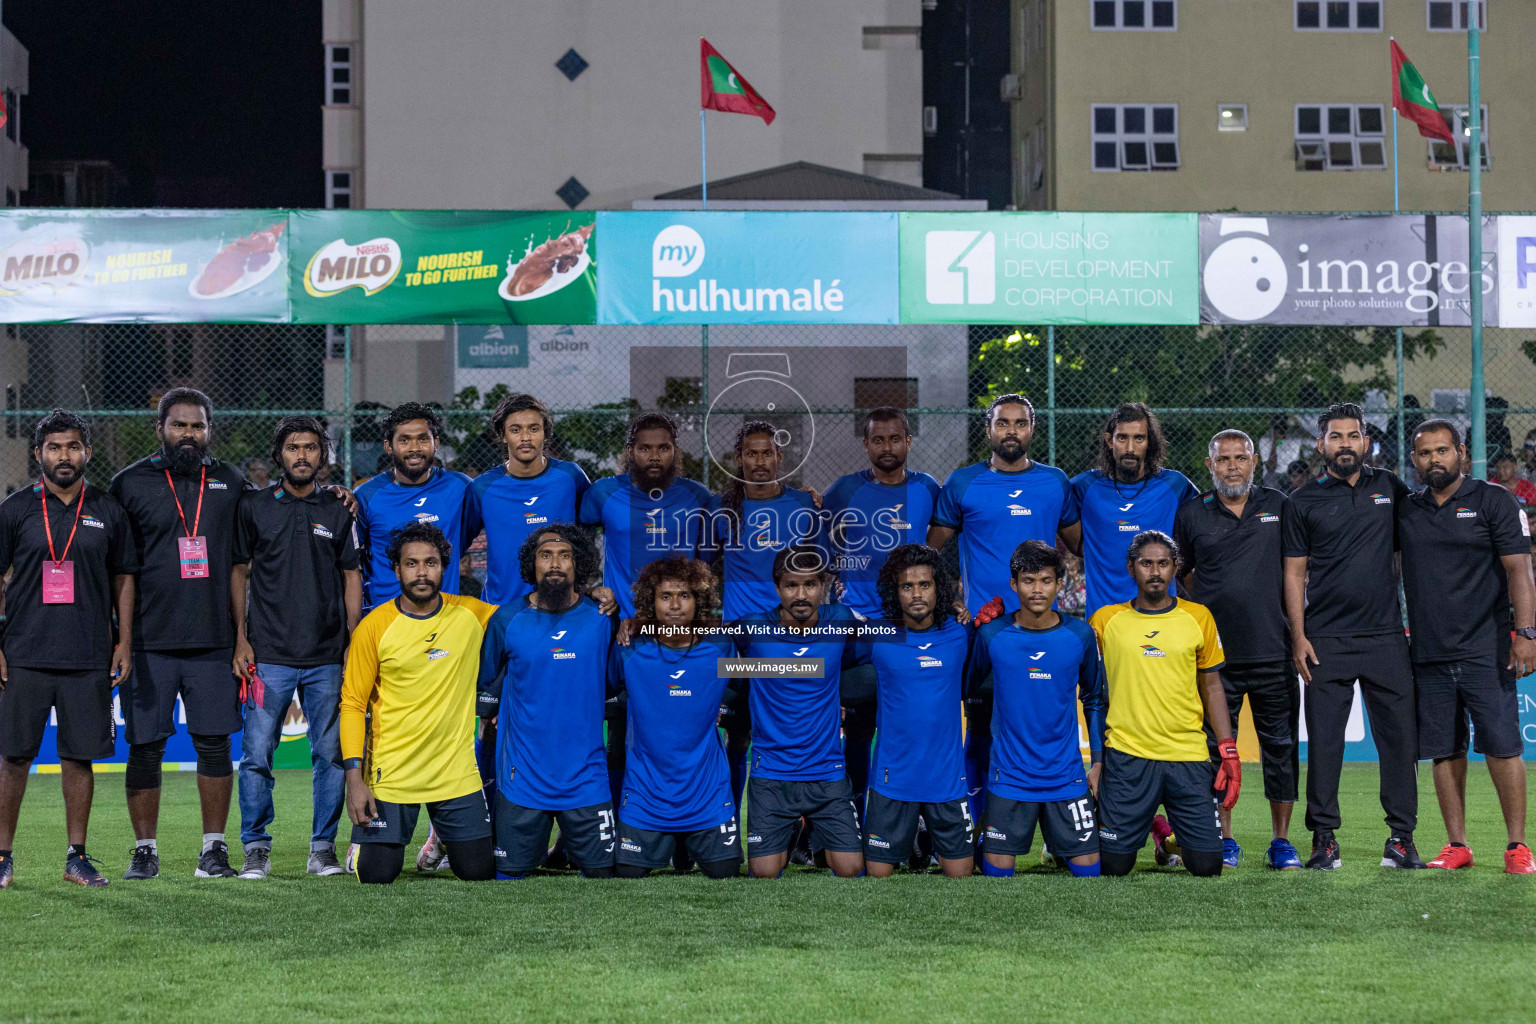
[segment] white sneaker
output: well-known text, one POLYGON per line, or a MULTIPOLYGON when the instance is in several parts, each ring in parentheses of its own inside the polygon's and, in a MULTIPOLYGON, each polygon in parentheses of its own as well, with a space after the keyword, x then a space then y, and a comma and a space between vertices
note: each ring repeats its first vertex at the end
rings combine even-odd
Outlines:
POLYGON ((334 847, 324 847, 317 849, 312 849, 309 855, 307 865, 307 873, 318 876, 333 876, 345 873, 343 867, 338 863, 335 852, 334 847))
POLYGON ((349 845, 347 853, 344 862, 344 871, 355 876, 357 872, 357 862, 360 849, 358 844, 353 843, 349 845))
POLYGON ((421 872, 437 872, 449 869, 448 852, 446 846, 440 839, 434 829, 430 829, 428 837, 421 847, 416 860, 416 869, 421 872))
POLYGON ((245 850, 243 866, 237 877, 242 879, 253 880, 259 880, 268 877, 270 870, 270 851, 268 847, 250 847, 245 850))

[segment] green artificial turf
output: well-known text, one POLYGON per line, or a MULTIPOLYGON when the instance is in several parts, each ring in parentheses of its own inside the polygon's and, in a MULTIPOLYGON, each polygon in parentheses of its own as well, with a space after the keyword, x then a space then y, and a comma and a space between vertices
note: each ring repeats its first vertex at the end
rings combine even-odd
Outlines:
MULTIPOLYGON (((1264 871, 1268 811, 1256 769, 1237 813, 1243 865, 1211 881, 1147 867, 1125 880, 1081 880, 1036 869, 1010 880, 899 875, 889 880, 836 880, 823 873, 794 872, 775 882, 660 876, 642 881, 586 881, 564 873, 515 882, 473 884, 407 871, 393 887, 363 889, 350 877, 306 877, 308 785, 306 772, 280 773, 273 877, 264 882, 193 879, 200 828, 194 779, 186 773, 167 776, 160 833, 163 877, 152 882, 122 883, 131 840, 118 776, 99 776, 90 848, 115 880, 106 890, 84 890, 61 881, 64 836, 57 776, 33 776, 16 843, 17 883, 0 895, 0 1021, 644 1021, 963 1021, 1222 1022, 1295 1021, 1512 1021, 1536 1018, 1536 878, 1502 875, 1503 830, 1485 770, 1474 764, 1469 797, 1476 868, 1461 872, 1393 872, 1377 866, 1384 837, 1373 766, 1350 766, 1343 775, 1343 869, 1334 873, 1264 871)), ((1432 857, 1443 839, 1427 770, 1421 773, 1421 854, 1432 857)))

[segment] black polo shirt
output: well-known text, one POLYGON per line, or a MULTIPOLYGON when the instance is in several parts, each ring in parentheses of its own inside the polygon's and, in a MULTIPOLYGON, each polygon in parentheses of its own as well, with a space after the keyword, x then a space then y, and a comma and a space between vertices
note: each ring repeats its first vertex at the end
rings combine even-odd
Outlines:
POLYGON ((1397 516, 1402 552, 1404 590, 1407 599, 1413 660, 1417 663, 1469 660, 1492 661, 1508 650, 1508 634, 1513 625, 1506 574, 1500 557, 1530 553, 1529 526, 1513 495, 1500 486, 1464 476, 1459 487, 1447 502, 1438 506, 1427 488, 1413 493, 1398 505, 1397 516))
POLYGON ((1235 517, 1212 490, 1181 503, 1175 515, 1173 535, 1182 555, 1184 572, 1193 572, 1193 589, 1186 597, 1209 608, 1220 632, 1228 664, 1247 664, 1287 660, 1291 656, 1289 633, 1283 606, 1283 529, 1293 514, 1291 502, 1281 491, 1259 485, 1251 488, 1241 518, 1235 517))
POLYGON ((352 518, 341 499, 327 489, 300 498, 282 487, 246 491, 240 496, 232 557, 235 564, 250 564, 246 633, 259 663, 301 668, 340 664, 348 640, 342 571, 360 568, 352 518))
POLYGON ((135 650, 184 650, 233 647, 234 630, 230 612, 229 588, 236 508, 240 494, 248 485, 236 466, 210 458, 205 460, 206 480, 198 532, 207 539, 208 577, 196 579, 181 579, 180 550, 176 539, 187 535, 197 517, 200 471, 186 475, 170 472, 185 518, 185 529, 165 473, 171 464, 158 453, 125 467, 111 480, 110 491, 127 512, 140 566, 136 599, 135 650))
POLYGON ((14 492, 0 503, 0 576, 10 567, 15 572, 5 592, 7 623, 4 638, 4 654, 9 665, 45 669, 77 670, 109 668, 114 643, 112 577, 134 573, 139 568, 127 518, 119 503, 101 489, 86 483, 76 529, 76 504, 66 505, 50 492, 46 493, 49 520, 53 535, 53 551, 74 565, 74 602, 70 604, 42 604, 42 572, 50 551, 43 521, 43 485, 39 483, 14 492))
POLYGON ((1410 491, 1391 471, 1362 467, 1354 487, 1324 472, 1291 494, 1294 513, 1284 529, 1285 557, 1308 557, 1305 627, 1308 637, 1349 638, 1383 635, 1403 630, 1395 562, 1395 507, 1410 491))

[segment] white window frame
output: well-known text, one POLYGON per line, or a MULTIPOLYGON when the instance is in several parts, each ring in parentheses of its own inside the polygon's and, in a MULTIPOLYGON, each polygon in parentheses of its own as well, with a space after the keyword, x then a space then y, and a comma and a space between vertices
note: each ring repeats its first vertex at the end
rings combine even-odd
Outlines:
POLYGON ((355 106, 356 82, 352 74, 353 66, 352 56, 354 48, 352 44, 325 44, 325 81, 324 106, 355 106), (345 71, 347 79, 346 83, 339 83, 334 80, 336 71, 345 71), (336 93, 340 90, 345 90, 345 98, 338 101, 336 93), (346 55, 345 59, 338 57, 338 51, 345 51, 346 55))
POLYGON ((1487 0, 1426 0, 1426 28, 1428 32, 1445 33, 1467 31, 1467 12, 1471 9, 1477 10, 1479 14, 1479 32, 1487 32, 1487 0), (1450 6, 1452 17, 1452 27, 1446 28, 1433 26, 1431 17, 1433 9, 1439 6, 1450 6), (1469 9, 1469 4, 1475 5, 1469 9))
POLYGON ((1181 151, 1177 150, 1179 135, 1179 112, 1177 103, 1116 104, 1112 103, 1090 103, 1090 166, 1096 172, 1122 172, 1177 171, 1181 166, 1181 151), (1147 166, 1126 166, 1126 148, 1127 143, 1145 143, 1147 147, 1147 166), (1154 133, 1152 128, 1155 109, 1171 109, 1174 117, 1173 133, 1154 133), (1138 133, 1124 132, 1124 112, 1128 109, 1140 108, 1144 113, 1145 131, 1138 133), (1096 151, 1097 144, 1112 141, 1116 147, 1116 167, 1097 167, 1096 151), (1097 111, 1108 108, 1115 111, 1116 131, 1112 133, 1099 133, 1095 122, 1097 111), (1157 160, 1154 155, 1153 144, 1172 142, 1176 148, 1176 156, 1172 163, 1157 160))
POLYGON ((325 209, 350 209, 357 208, 352 200, 356 193, 355 186, 356 171, 348 169, 327 169, 325 173, 325 209), (337 175, 348 175, 346 183, 342 184, 337 181, 337 175), (348 200, 344 206, 337 206, 336 199, 344 197, 348 200))
POLYGON ((1378 33, 1384 31, 1385 9, 1385 0, 1293 0, 1293 27, 1296 32, 1365 32, 1378 33), (1327 7, 1330 2, 1345 2, 1349 4, 1350 11, 1349 26, 1344 28, 1327 27, 1327 7), (1302 27, 1299 22, 1300 7, 1304 3, 1316 3, 1319 11, 1319 25, 1315 27, 1302 27), (1378 14, 1376 27, 1358 27, 1358 18, 1359 6, 1363 3, 1375 6, 1378 14))
MULTIPOLYGON (((1437 159, 1436 147, 1446 147, 1445 143, 1439 140, 1427 139, 1429 168, 1433 170, 1449 172, 1469 171, 1470 144, 1469 127, 1466 116, 1468 105, 1455 103, 1440 107, 1441 114, 1448 117, 1454 135, 1458 135, 1464 140, 1456 146, 1456 163, 1437 159)), ((1489 127, 1489 109, 1487 104, 1481 104, 1480 142, 1484 159, 1483 172, 1492 170, 1492 157, 1489 127)))
POLYGON ((1111 26, 1101 26, 1095 23, 1095 12, 1093 0, 1089 0, 1088 9, 1091 29, 1097 31, 1160 32, 1177 32, 1178 22, 1177 0, 1138 0, 1143 4, 1146 23, 1141 26, 1124 26, 1124 7, 1126 0, 1112 0, 1115 4, 1115 24, 1111 26), (1171 2, 1173 9, 1173 26, 1152 26, 1153 4, 1156 2, 1171 2))
POLYGON ((1385 109, 1384 104, 1332 103, 1315 103, 1295 104, 1293 115, 1293 133, 1297 171, 1309 173, 1320 171, 1381 171, 1389 168, 1386 152, 1385 109), (1350 111, 1350 131, 1346 135, 1329 131, 1328 114, 1330 108, 1348 107, 1350 111), (1317 109, 1319 118, 1319 131, 1315 133, 1302 133, 1299 113, 1304 109, 1317 109), (1382 130, 1375 132, 1361 131, 1359 114, 1363 110, 1375 110, 1382 130), (1350 164, 1335 166, 1332 146, 1346 144, 1350 146, 1350 164), (1379 147, 1380 163, 1363 164, 1361 158, 1362 145, 1379 147), (1323 164, 1320 168, 1302 167, 1302 162, 1323 164))
POLYGON ((1222 132, 1246 132, 1249 125, 1249 112, 1247 103, 1219 103, 1217 114, 1217 131, 1222 132), (1241 118, 1223 119, 1222 114, 1228 109, 1241 110, 1241 118), (1228 121, 1234 122, 1229 125, 1228 121))

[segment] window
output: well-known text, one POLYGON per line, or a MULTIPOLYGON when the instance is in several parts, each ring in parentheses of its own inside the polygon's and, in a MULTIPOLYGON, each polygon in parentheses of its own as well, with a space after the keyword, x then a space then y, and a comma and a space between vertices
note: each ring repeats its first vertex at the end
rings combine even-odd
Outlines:
MULTIPOLYGON (((1465 106, 1439 108, 1458 140, 1458 145, 1454 147, 1440 140, 1429 140, 1429 164, 1431 168, 1447 171, 1467 170, 1470 162, 1471 133, 1469 108, 1465 106)), ((1488 106, 1484 103, 1481 107, 1480 142, 1482 170, 1491 170, 1491 155, 1488 106)))
POLYGON ((345 359, 347 354, 347 337, 348 327, 339 325, 325 325, 325 343, 326 359, 345 359))
POLYGON ((1427 0, 1427 27, 1429 31, 1444 32, 1465 32, 1468 27, 1469 8, 1475 9, 1478 31, 1486 31, 1487 9, 1485 0, 1427 0))
POLYGON ((6 119, 4 127, 5 137, 12 141, 18 141, 20 115, 18 94, 13 90, 8 88, 4 90, 3 97, 6 113, 6 119))
POLYGON ((1294 27, 1298 31, 1380 31, 1382 27, 1382 0, 1294 0, 1294 27))
POLYGON ((326 171, 325 200, 327 209, 352 209, 352 174, 348 171, 326 171))
POLYGON ((1377 104, 1330 104, 1326 105, 1298 105, 1295 109, 1295 164, 1298 171, 1321 171, 1380 170, 1386 168, 1384 124, 1384 106, 1377 104))
POLYGON ((326 72, 325 105, 336 106, 352 105, 352 77, 351 47, 343 45, 326 45, 326 72))
POLYGON ((1176 31, 1176 0, 1091 0, 1091 28, 1098 30, 1154 31, 1176 31))
POLYGON ((1236 103, 1218 104, 1218 116, 1217 125, 1218 131, 1229 132, 1242 132, 1248 129, 1248 108, 1247 104, 1236 103))
POLYGON ((1093 105, 1092 110, 1092 133, 1093 171, 1123 171, 1176 170, 1179 165, 1176 105, 1093 105))

